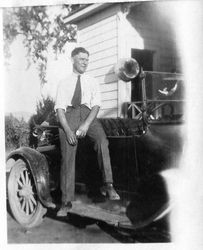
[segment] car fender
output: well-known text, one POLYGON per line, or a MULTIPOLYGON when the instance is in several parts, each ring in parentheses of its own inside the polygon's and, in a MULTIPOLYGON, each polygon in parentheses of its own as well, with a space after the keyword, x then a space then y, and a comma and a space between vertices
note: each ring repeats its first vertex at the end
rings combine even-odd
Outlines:
POLYGON ((49 169, 47 161, 45 156, 36 150, 28 147, 22 147, 18 149, 13 151, 8 155, 6 160, 8 164, 7 171, 11 169, 13 167, 13 163, 20 158, 26 161, 32 173, 34 180, 38 196, 43 205, 48 207, 52 200, 50 193, 49 182, 49 169))

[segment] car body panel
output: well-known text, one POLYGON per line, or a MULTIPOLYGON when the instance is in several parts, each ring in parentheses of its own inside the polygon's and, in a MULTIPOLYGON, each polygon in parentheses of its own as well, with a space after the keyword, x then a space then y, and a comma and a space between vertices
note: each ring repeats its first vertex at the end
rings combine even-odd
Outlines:
POLYGON ((28 164, 32 172, 36 187, 38 195, 39 198, 44 205, 48 207, 52 199, 50 194, 50 190, 49 186, 50 182, 49 177, 49 167, 45 156, 37 151, 37 150, 27 147, 22 147, 18 149, 14 151, 13 151, 8 155, 7 160, 12 159, 16 160, 20 158, 26 161, 28 164))

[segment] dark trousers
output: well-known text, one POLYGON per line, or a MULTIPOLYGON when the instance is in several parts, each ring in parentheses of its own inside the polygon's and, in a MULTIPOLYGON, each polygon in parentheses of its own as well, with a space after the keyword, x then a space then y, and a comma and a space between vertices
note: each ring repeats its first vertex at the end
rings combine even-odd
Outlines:
MULTIPOLYGON (((65 133, 62 128, 59 128, 59 132, 61 148, 61 155, 62 157, 60 179, 61 184, 62 198, 62 202, 65 202, 74 200, 75 188, 75 160, 77 145, 75 146, 70 145, 66 139, 65 133)), ((107 183, 113 183, 109 152, 108 145, 108 141, 106 137, 105 133, 99 121, 95 118, 87 131, 87 135, 93 143, 94 149, 97 153, 97 157, 99 166, 102 171, 103 177, 103 181, 107 183)), ((84 105, 81 105, 75 108, 69 106, 65 114, 67 121, 72 131, 76 132, 81 123, 86 119, 90 112, 90 109, 84 105)))

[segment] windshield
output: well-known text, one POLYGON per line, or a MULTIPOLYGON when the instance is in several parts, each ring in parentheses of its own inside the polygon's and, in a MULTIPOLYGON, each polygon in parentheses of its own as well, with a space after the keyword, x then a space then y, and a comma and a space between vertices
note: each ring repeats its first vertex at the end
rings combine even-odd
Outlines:
POLYGON ((132 84, 137 84, 136 88, 140 93, 135 101, 131 102, 127 110, 131 112, 131 117, 135 119, 141 119, 143 111, 147 111, 148 119, 152 122, 177 122, 183 120, 184 92, 184 80, 182 75, 177 73, 155 72, 145 71, 145 77, 142 81, 132 82, 132 84))

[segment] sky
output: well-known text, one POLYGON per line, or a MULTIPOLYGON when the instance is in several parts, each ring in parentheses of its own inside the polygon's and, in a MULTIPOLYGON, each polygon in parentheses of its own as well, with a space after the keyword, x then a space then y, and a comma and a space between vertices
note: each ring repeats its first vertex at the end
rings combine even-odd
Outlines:
MULTIPOLYGON (((40 84, 40 80, 38 74, 37 65, 32 64, 27 70, 27 65, 26 51, 23 45, 23 36, 18 36, 16 40, 10 45, 11 57, 6 61, 10 64, 4 67, 4 75, 5 79, 4 83, 5 91, 5 113, 23 112, 27 112, 31 113, 35 112, 36 104, 42 97, 48 95, 53 98, 55 97, 57 84, 72 70, 72 66, 70 56, 71 51, 76 45, 76 43, 67 43, 64 48, 65 52, 56 58, 50 45, 48 49, 47 57, 48 59, 46 75, 47 73, 47 83, 41 89, 40 84)), ((49 10, 50 19, 54 17, 57 13, 61 11, 60 6, 50 6, 49 10)))
POLYGON ((12 44, 11 48, 11 57, 8 61, 9 65, 5 67, 5 112, 17 112, 21 111, 32 112, 34 111, 34 106, 36 105, 36 101, 40 96, 40 83, 37 70, 33 64, 27 71, 26 69, 27 63, 25 55, 25 50, 22 44, 22 40, 19 38, 12 44))
POLYGON ((38 74, 37 66, 33 64, 27 69, 26 51, 22 43, 22 38, 19 37, 11 46, 11 58, 8 60, 9 64, 8 66, 4 66, 5 76, 5 113, 22 112, 27 112, 31 113, 35 112, 36 104, 42 97, 48 95, 54 98, 55 96, 56 88, 59 81, 65 77, 65 75, 72 71, 71 70, 70 52, 75 44, 71 43, 66 45, 66 52, 60 56, 56 60, 54 55, 50 49, 48 54, 47 77, 47 82, 42 89, 40 86, 40 80, 38 74))

